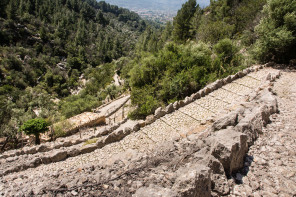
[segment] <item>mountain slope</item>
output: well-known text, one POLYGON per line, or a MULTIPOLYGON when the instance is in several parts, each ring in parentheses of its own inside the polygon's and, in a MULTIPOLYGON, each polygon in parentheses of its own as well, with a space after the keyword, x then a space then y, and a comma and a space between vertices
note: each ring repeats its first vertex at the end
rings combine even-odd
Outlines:
POLYGON ((79 77, 91 81, 82 94, 68 98, 66 102, 79 104, 77 110, 67 107, 75 113, 87 110, 98 105, 97 93, 105 88, 111 82, 115 67, 111 62, 115 59, 131 54, 138 37, 146 27, 146 23, 135 13, 122 8, 93 0, 60 0, 56 1, 46 0, 17 0, 11 1, 5 0, 0 2, 0 109, 0 136, 7 136, 14 138, 18 131, 19 126, 25 121, 36 116, 36 114, 44 118, 55 119, 61 115, 55 113, 64 107, 56 105, 52 100, 62 99, 70 95, 71 90, 79 86, 79 77))

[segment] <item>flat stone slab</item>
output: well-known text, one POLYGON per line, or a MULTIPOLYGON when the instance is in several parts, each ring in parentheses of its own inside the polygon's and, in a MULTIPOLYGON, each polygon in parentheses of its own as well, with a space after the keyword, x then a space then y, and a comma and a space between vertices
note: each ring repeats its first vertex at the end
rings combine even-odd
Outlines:
POLYGON ((183 113, 187 114, 192 117, 196 120, 201 121, 207 120, 209 118, 216 115, 215 114, 215 113, 207 109, 202 107, 195 103, 192 103, 180 109, 179 110, 183 113))
POLYGON ((190 130, 200 125, 200 121, 198 121, 190 116, 185 114, 178 110, 179 111, 173 112, 175 113, 168 114, 161 118, 161 119, 179 132, 183 134, 183 133, 187 133, 190 130))

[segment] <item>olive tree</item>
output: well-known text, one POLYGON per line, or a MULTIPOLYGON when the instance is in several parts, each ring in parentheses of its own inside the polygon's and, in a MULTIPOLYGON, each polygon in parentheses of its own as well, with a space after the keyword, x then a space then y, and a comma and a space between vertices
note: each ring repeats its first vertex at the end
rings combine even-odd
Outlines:
POLYGON ((44 119, 40 118, 35 118, 37 119, 33 119, 29 120, 22 125, 20 129, 20 130, 25 132, 27 135, 31 135, 31 134, 35 135, 36 139, 35 143, 38 144, 40 144, 40 139, 39 134, 48 131, 48 128, 49 124, 44 119))

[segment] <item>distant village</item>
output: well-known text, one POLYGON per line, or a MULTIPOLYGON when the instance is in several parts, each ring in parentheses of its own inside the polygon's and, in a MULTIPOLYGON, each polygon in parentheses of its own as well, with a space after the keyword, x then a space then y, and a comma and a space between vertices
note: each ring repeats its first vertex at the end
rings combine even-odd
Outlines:
POLYGON ((165 24, 168 21, 173 21, 173 19, 176 15, 176 11, 165 11, 153 10, 155 11, 147 10, 132 10, 135 12, 139 14, 142 18, 156 22, 161 24, 165 24))

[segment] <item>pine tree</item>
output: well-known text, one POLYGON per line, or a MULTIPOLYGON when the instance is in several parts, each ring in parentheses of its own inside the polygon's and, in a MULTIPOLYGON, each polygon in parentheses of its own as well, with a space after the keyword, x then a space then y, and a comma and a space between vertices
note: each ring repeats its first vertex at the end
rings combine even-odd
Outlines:
POLYGON ((10 0, 9 4, 7 6, 6 10, 7 18, 10 19, 14 20, 16 18, 17 14, 17 9, 15 0, 10 0))
POLYGON ((175 40, 180 41, 185 41, 191 37, 190 34, 190 22, 192 17, 193 17, 196 10, 196 0, 189 0, 189 1, 184 4, 183 4, 182 8, 178 11, 177 15, 174 19, 173 23, 174 29, 173 35, 175 40))

